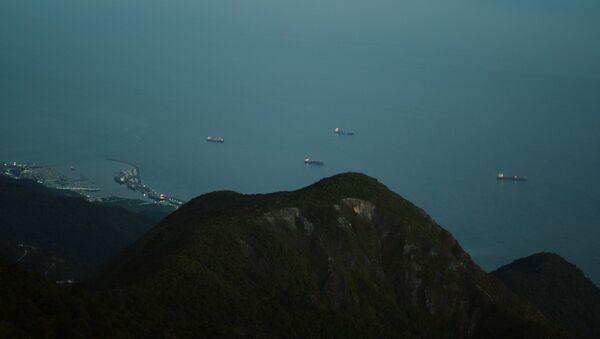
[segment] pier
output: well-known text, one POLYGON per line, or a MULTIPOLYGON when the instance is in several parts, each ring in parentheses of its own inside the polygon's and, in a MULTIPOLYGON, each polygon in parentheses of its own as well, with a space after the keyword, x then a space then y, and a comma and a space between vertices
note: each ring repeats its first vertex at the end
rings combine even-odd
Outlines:
POLYGON ((177 208, 184 204, 184 201, 158 192, 143 183, 140 170, 138 166, 132 163, 125 161, 109 158, 107 160, 124 164, 131 166, 132 168, 128 170, 124 170, 120 171, 115 174, 114 181, 121 185, 124 185, 131 190, 141 193, 146 197, 156 202, 170 205, 177 208))

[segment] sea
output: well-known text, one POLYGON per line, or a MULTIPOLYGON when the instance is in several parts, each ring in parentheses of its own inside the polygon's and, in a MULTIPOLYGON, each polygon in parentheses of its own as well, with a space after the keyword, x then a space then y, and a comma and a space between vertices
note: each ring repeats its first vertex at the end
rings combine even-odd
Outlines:
POLYGON ((166 194, 186 200, 217 189, 256 193, 298 189, 330 175, 350 171, 367 173, 425 210, 456 237, 462 246, 482 268, 489 271, 518 258, 542 251, 557 252, 578 266, 596 283, 600 283, 600 27, 600 2, 593 0, 454 0, 177 0, 1 0, 0 5, 0 160, 36 163, 86 176, 102 188, 101 195, 139 196, 113 182, 113 174, 127 166, 105 160, 113 157, 138 164, 146 184, 166 194), (525 182, 498 181, 496 174, 528 176, 525 182), (302 161, 308 157, 326 162, 324 166, 306 166, 302 161), (337 127, 356 132, 354 136, 340 136, 332 132, 337 127), (224 144, 206 142, 206 136, 223 136, 224 144))

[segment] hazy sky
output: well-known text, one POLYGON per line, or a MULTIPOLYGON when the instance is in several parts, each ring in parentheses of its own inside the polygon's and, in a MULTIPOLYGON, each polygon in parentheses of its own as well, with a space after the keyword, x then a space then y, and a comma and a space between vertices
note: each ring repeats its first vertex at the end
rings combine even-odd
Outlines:
POLYGON ((109 0, 84 2, 71 0, 47 1, 4 0, 0 6, 0 51, 5 69, 23 58, 62 56, 63 60, 49 60, 45 62, 73 62, 90 57, 89 53, 100 53, 99 57, 118 59, 127 51, 143 53, 158 45, 162 47, 161 54, 184 53, 193 50, 195 44, 211 42, 216 44, 236 42, 298 43, 302 41, 321 41, 329 43, 400 44, 407 48, 431 51, 431 59, 456 55, 464 58, 465 62, 480 64, 484 67, 506 67, 599 77, 600 73, 600 42, 597 35, 600 18, 600 3, 592 0, 563 1, 559 0, 458 1, 436 0, 378 0, 370 1, 348 0, 268 0, 248 1, 230 0, 208 1, 109 0))

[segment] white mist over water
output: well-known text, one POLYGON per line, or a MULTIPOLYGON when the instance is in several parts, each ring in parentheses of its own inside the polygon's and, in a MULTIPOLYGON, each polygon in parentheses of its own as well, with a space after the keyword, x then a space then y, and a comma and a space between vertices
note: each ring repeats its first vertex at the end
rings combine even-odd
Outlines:
POLYGON ((598 283, 600 279, 599 183, 596 177, 600 169, 600 43, 595 35, 600 29, 600 5, 593 1, 412 1, 237 1, 40 1, 4 0, 0 6, 0 160, 22 160, 58 166, 74 165, 113 192, 112 170, 105 157, 121 158, 140 164, 147 184, 184 199, 217 189, 231 189, 247 193, 295 189, 341 171, 362 171, 376 178, 429 212, 442 226, 450 230, 478 263, 488 270, 535 251, 555 251, 577 264, 598 283), (498 171, 530 177, 526 183, 497 182, 495 176, 498 171), (324 168, 306 167, 301 161, 308 156, 326 161, 324 168), (356 130, 354 138, 333 135, 335 126, 356 130), (227 141, 221 145, 205 143, 207 135, 223 135, 227 141))

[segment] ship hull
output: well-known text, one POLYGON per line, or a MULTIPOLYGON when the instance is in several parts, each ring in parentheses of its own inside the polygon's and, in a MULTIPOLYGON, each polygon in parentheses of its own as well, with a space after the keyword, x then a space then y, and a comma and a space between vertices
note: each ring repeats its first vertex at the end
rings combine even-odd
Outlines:
POLYGON ((496 179, 498 180, 505 181, 526 181, 527 179, 528 178, 522 177, 504 177, 500 178, 500 177, 496 179))

